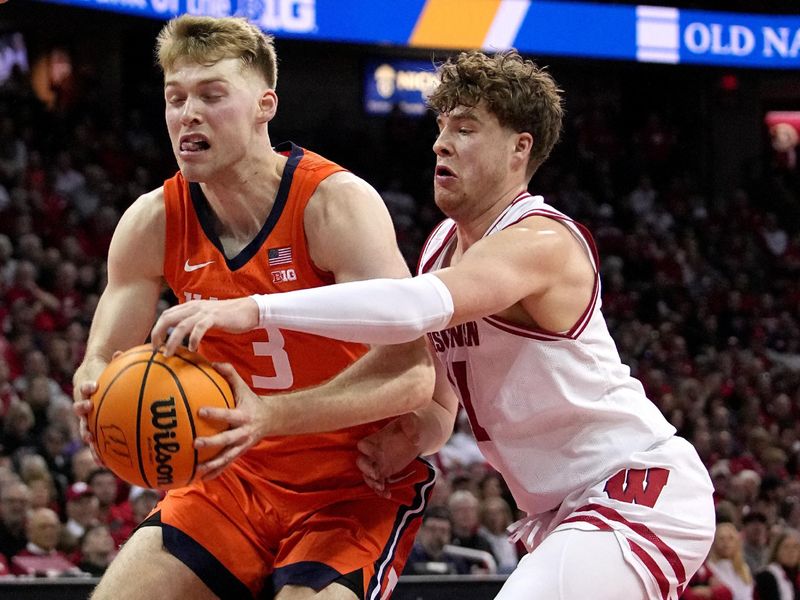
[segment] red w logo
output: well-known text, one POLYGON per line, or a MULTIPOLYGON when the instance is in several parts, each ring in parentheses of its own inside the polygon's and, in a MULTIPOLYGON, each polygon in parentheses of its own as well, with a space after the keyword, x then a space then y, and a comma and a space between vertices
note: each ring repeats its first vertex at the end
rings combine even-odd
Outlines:
POLYGON ((646 506, 652 508, 658 499, 663 488, 667 483, 669 475, 669 470, 662 468, 651 468, 649 469, 623 469, 607 481, 604 491, 608 494, 609 498, 614 500, 646 506))

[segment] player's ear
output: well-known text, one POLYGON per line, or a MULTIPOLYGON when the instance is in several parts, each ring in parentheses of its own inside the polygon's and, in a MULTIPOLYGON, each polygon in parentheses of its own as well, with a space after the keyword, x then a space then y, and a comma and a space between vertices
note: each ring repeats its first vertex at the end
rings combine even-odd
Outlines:
POLYGON ((277 109, 278 99, 274 89, 266 89, 259 99, 259 109, 258 113, 259 123, 265 123, 270 121, 275 116, 277 109))
POLYGON ((514 140, 513 158, 515 163, 519 163, 524 168, 527 166, 531 152, 532 152, 534 140, 532 134, 528 132, 520 132, 515 135, 514 140))

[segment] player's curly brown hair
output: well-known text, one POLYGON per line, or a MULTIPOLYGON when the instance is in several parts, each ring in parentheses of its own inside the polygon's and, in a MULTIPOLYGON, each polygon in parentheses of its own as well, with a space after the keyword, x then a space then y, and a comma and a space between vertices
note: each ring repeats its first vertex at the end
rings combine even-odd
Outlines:
POLYGON ((561 90, 550 74, 530 60, 523 59, 516 50, 509 50, 489 56, 479 51, 462 52, 455 59, 450 58, 438 68, 440 83, 428 100, 428 104, 437 112, 448 113, 458 106, 474 107, 483 101, 487 107, 498 119, 501 125, 509 127, 515 131, 531 133, 534 140, 528 167, 529 177, 546 160, 560 136, 564 111, 561 90))
POLYGON ((233 17, 216 18, 184 14, 169 21, 158 34, 156 45, 157 62, 165 73, 173 68, 179 59, 186 58, 199 64, 213 64, 222 59, 233 58, 240 59, 245 68, 251 68, 261 73, 270 88, 274 88, 277 81, 277 60, 272 36, 264 33, 245 19, 233 17))

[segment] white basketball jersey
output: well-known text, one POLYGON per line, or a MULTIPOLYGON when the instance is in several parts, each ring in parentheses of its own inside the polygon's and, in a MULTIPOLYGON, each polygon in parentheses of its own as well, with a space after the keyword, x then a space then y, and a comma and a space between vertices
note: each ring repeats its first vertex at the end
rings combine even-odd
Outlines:
MULTIPOLYGON (((480 447, 489 462, 503 475, 520 508, 533 515, 554 509, 572 492, 585 489, 621 467, 632 453, 642 451, 673 436, 675 429, 645 395, 643 388, 622 362, 601 312, 599 268, 596 248, 587 230, 547 204, 542 197, 523 193, 501 214, 484 235, 489 236, 528 217, 538 215, 555 219, 567 227, 585 248, 596 272, 593 296, 581 318, 568 332, 555 333, 520 325, 492 316, 429 334, 429 339, 465 409, 480 447)), ((456 225, 450 218, 439 225, 427 240, 420 261, 420 274, 448 266, 441 263, 456 240, 456 225)), ((486 285, 492 285, 492 273, 486 273, 486 285)))

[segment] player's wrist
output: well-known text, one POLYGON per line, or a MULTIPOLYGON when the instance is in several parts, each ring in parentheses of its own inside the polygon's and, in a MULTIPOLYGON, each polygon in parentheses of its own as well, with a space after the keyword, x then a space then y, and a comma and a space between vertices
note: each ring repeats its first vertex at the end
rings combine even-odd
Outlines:
POLYGON ((256 320, 257 327, 266 327, 268 323, 269 313, 269 306, 268 295, 264 294, 254 294, 248 297, 255 303, 257 309, 256 320))

